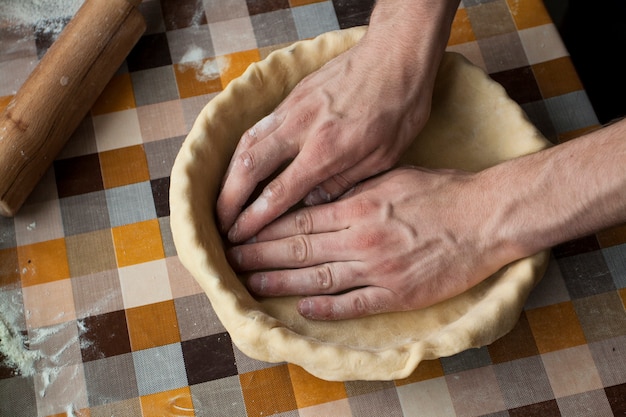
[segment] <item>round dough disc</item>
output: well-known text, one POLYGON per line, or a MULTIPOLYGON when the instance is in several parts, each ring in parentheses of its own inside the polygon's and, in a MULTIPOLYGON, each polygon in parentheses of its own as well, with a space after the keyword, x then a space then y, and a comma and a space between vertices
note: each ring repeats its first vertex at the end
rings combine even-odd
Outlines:
MULTIPOLYGON (((512 263, 470 290, 454 298, 425 309, 378 315, 360 319, 332 322, 309 321, 301 317, 295 310, 296 297, 264 299, 258 300, 252 297, 227 262, 221 237, 216 226, 215 207, 221 181, 237 143, 244 131, 273 110, 301 79, 355 44, 367 28, 354 28, 323 34, 313 40, 302 41, 273 53, 263 61, 251 65, 241 77, 234 80, 203 109, 179 152, 172 171, 170 195, 172 233, 180 260, 197 280, 208 296, 216 313, 238 348, 252 358, 270 362, 290 362, 301 366, 315 376, 329 380, 387 380, 407 377, 422 360, 449 356, 470 348, 489 344, 509 331, 517 322, 527 296, 543 274, 548 258, 547 252, 512 263)), ((510 99, 500 85, 494 82, 482 71, 457 54, 446 54, 437 77, 431 116, 427 125, 417 138, 402 162, 437 168, 483 169, 508 159, 544 149, 549 144, 527 120, 519 106, 510 99)))

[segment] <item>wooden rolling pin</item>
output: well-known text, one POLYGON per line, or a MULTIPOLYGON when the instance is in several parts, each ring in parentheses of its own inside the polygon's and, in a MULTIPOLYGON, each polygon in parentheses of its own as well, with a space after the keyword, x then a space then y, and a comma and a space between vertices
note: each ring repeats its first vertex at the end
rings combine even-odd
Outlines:
POLYGON ((145 20, 137 8, 142 0, 86 0, 79 10, 47 52, 0 116, 0 216, 14 216, 53 161, 145 30, 145 20))

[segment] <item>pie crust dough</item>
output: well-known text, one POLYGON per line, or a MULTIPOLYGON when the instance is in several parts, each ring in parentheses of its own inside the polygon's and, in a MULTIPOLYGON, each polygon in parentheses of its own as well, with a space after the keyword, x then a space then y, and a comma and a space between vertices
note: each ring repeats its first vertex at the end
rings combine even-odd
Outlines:
MULTIPOLYGON (((470 290, 454 298, 425 309, 336 322, 309 321, 300 316, 295 309, 296 297, 275 298, 257 300, 251 296, 227 262, 221 237, 216 226, 215 206, 222 179, 238 141, 245 130, 273 110, 301 79, 356 43, 367 29, 361 27, 340 31, 330 32, 275 52, 263 61, 251 65, 241 77, 234 80, 202 110, 178 154, 172 171, 170 196, 172 233, 180 260, 196 279, 208 296, 216 313, 238 348, 249 357, 268 362, 289 362, 299 365, 315 376, 328 380, 391 380, 409 376, 422 360, 449 356, 470 348, 486 345, 507 333, 516 324, 528 294, 543 275, 549 256, 546 252, 512 263, 470 290)), ((546 148, 549 144, 526 118, 519 106, 508 97, 502 87, 458 54, 447 53, 443 59, 437 79, 429 122, 408 151, 402 162, 434 168, 457 168, 476 171, 509 159, 546 148)))

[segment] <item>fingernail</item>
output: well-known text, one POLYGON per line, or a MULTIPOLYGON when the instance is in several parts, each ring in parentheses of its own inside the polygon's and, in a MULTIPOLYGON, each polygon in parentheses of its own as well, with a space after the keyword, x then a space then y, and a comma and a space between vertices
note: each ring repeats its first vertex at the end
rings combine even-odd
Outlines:
POLYGON ((257 238, 258 237, 254 236, 253 237, 244 242, 244 244, 252 244, 257 242, 257 238))
POLYGON ((237 240, 238 234, 237 232, 238 226, 236 222, 231 228, 228 233, 228 237, 229 241, 234 242, 238 241, 237 240))
POLYGON ((241 252, 238 248, 234 247, 236 248, 232 248, 227 251, 227 257, 229 261, 233 266, 238 267, 241 265, 242 261, 242 254, 241 252))
POLYGON ((257 274, 259 275, 254 275, 249 278, 248 284, 249 288, 254 292, 258 294, 263 294, 264 291, 267 286, 267 276, 264 274, 257 274))
POLYGON ((298 304, 298 310, 301 315, 305 317, 310 317, 312 312, 313 304, 311 300, 307 298, 303 298, 298 304))
POLYGON ((330 194, 318 186, 313 189, 305 198, 304 201, 305 205, 311 206, 312 205, 316 205, 324 203, 330 202, 331 198, 330 194))

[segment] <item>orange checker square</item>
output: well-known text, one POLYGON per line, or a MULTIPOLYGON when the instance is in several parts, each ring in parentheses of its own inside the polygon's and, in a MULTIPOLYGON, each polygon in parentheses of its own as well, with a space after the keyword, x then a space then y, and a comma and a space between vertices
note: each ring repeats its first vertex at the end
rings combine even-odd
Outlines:
POLYGON ((266 416, 297 409, 297 405, 290 379, 289 370, 286 364, 276 366, 239 375, 240 383, 247 412, 249 417, 257 417, 266 416))
POLYGON ((347 398, 347 393, 343 382, 331 382, 320 379, 310 374, 302 368, 296 365, 288 364, 288 366, 295 398, 298 408, 304 408, 324 403, 347 398))
POLYGON ((533 65, 532 69, 543 98, 545 99, 577 91, 583 90, 583 86, 573 65, 569 57, 563 57, 533 65))
POLYGON ((396 380, 394 381, 396 386, 401 386, 432 379, 443 376, 444 372, 440 360, 436 359, 437 360, 426 360, 421 362, 418 366, 412 373, 412 374, 405 378, 396 380))
POLYGON ((449 46, 475 41, 476 39, 469 17, 465 8, 461 8, 457 10, 457 11, 452 24, 450 36, 448 42, 448 46, 449 46))
POLYGON ((136 108, 136 103, 130 75, 129 73, 114 75, 92 107, 91 111, 93 115, 98 115, 136 108))
POLYGON ((112 231, 118 267, 128 266, 155 260, 161 259, 165 257, 164 250, 161 238, 160 227, 157 218, 145 221, 126 225, 113 228, 112 231))
POLYGON ((538 349, 541 354, 585 344, 586 340, 581 326, 572 303, 570 301, 525 311, 538 349))
POLYGON ((103 184, 106 189, 117 187, 150 180, 149 170, 146 156, 142 144, 133 146, 106 151, 99 154, 103 184))
POLYGON ((242 75, 249 65, 260 60, 261 58, 260 53, 258 49, 255 49, 226 55, 222 59, 224 60, 221 75, 222 88, 224 88, 234 79, 242 75))
POLYGON ((600 232, 596 235, 600 245, 603 248, 614 246, 626 243, 626 224, 622 224, 605 230, 600 232))
POLYGON ((191 392, 189 386, 176 389, 157 393, 140 397, 140 402, 143 416, 191 416, 195 416, 195 412, 192 399, 191 392))
POLYGON ((291 7, 295 7, 308 5, 316 3, 324 2, 327 0, 289 0, 289 3, 291 7))
POLYGON ((507 0, 507 3, 518 30, 525 29, 551 23, 553 22, 542 0, 507 0))
POLYGON ((557 138, 559 143, 563 143, 572 139, 574 139, 596 130, 603 126, 599 125, 593 125, 570 131, 559 133, 557 138))
POLYGON ((626 309, 626 288, 622 288, 624 289, 620 289, 618 292, 621 299, 625 309, 626 309))
POLYGON ((22 286, 36 285, 69 278, 70 274, 67 255, 66 244, 64 239, 56 239, 28 245, 17 247, 18 259, 18 267, 21 274, 22 286))
POLYGON ((132 350, 136 351, 170 344, 180 342, 180 337, 175 308, 173 300, 169 300, 163 302, 127 309, 126 314, 128 328, 132 350))
POLYGON ((76 410, 72 408, 71 411, 63 412, 58 414, 50 415, 46 416, 49 417, 66 417, 70 416, 79 417, 91 417, 91 413, 89 408, 81 409, 76 410))
POLYGON ((11 96, 6 96, 0 97, 0 111, 3 111, 8 105, 14 96, 10 95, 11 96))
POLYGON ((181 100, 182 99, 218 92, 222 90, 222 84, 220 78, 220 60, 216 58, 209 58, 198 62, 175 64, 174 67, 175 76, 181 100))
POLYGON ((17 250, 14 248, 0 249, 0 290, 4 287, 16 286, 20 280, 20 276, 17 250))

